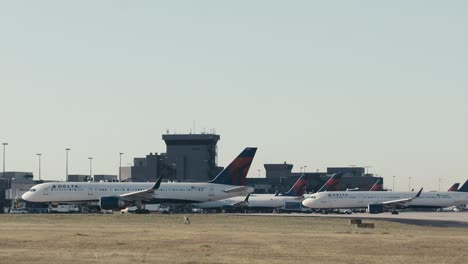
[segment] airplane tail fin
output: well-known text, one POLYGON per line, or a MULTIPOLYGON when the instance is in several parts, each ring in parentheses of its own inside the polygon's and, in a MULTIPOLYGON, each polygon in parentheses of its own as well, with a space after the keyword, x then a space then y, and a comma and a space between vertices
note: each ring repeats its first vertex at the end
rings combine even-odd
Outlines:
POLYGON ((236 159, 235 159, 222 171, 209 183, 212 183, 230 185, 236 185, 241 186, 246 184, 246 178, 254 157, 256 152, 257 148, 245 148, 236 159))
POLYGON ((460 183, 456 183, 452 185, 448 190, 448 192, 453 192, 458 190, 460 183))
POLYGON ((307 185, 307 180, 305 176, 305 174, 302 174, 289 191, 284 194, 284 196, 302 196, 305 192, 307 185))
POLYGON ((468 179, 464 184, 458 191, 461 192, 468 192, 468 179))
POLYGON ((380 191, 383 189, 382 182, 381 184, 382 180, 380 179, 378 179, 375 184, 371 187, 370 191, 380 191))
POLYGON ((317 192, 330 191, 335 191, 337 190, 337 186, 341 179, 343 175, 343 173, 339 172, 337 173, 332 175, 328 180, 317 192))

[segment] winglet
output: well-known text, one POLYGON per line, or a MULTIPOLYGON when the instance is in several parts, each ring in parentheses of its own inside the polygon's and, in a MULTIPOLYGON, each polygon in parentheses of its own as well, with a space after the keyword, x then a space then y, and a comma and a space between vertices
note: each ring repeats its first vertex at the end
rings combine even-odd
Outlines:
POLYGON ((249 195, 248 193, 244 200, 245 203, 248 203, 248 200, 250 196, 250 192, 249 195))
POLYGON ((420 194, 421 195, 423 188, 420 189, 420 190, 414 198, 419 198, 420 194))
POLYGON ((156 180, 155 185, 150 189, 154 190, 157 190, 160 186, 162 178, 163 177, 160 177, 156 180))

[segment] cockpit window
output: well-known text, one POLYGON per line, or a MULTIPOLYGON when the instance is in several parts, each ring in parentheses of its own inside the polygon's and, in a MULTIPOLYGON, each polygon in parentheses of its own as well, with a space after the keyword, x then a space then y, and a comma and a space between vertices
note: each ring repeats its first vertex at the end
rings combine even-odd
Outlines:
POLYGON ((30 189, 31 192, 35 192, 37 190, 33 188, 30 189))

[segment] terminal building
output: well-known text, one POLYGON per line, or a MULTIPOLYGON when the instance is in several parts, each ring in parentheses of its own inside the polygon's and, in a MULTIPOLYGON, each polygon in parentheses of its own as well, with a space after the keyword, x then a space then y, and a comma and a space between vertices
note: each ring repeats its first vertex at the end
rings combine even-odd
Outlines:
POLYGON ((122 179, 129 181, 139 182, 154 181, 160 176, 165 180, 187 182, 191 181, 202 182, 206 182, 214 178, 223 168, 217 166, 217 146, 220 136, 215 134, 166 134, 161 137, 166 142, 166 153, 151 153, 143 158, 134 158, 134 166, 121 168, 122 179))
POLYGON ((0 172, 0 209, 4 209, 0 212, 1 213, 5 212, 3 210, 8 209, 12 207, 12 202, 21 198, 22 194, 27 191, 33 186, 39 183, 42 183, 42 181, 34 181, 32 172, 5 172, 4 174, 0 172))
POLYGON ((335 191, 343 191, 349 189, 357 189, 363 191, 369 191, 375 183, 380 180, 383 186, 383 178, 379 177, 375 177, 371 174, 365 174, 365 167, 328 167, 326 172, 292 172, 293 165, 286 162, 278 164, 265 164, 266 178, 247 178, 247 184, 255 188, 257 193, 265 193, 286 192, 303 173, 308 181, 307 192, 312 193, 318 191, 333 174, 342 173, 342 177, 339 183, 336 187, 335 191))

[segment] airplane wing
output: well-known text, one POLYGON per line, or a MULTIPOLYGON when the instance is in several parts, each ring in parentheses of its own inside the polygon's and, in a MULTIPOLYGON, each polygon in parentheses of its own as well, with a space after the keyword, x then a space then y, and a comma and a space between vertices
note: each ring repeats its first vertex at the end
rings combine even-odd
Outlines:
POLYGON ((152 199, 153 197, 154 192, 160 187, 161 181, 162 177, 158 178, 154 186, 151 188, 145 190, 128 193, 122 194, 120 198, 126 201, 148 201, 152 199))
POLYGON ((379 203, 381 204, 388 207, 398 207, 396 206, 404 207, 406 203, 407 203, 415 199, 419 198, 420 195, 423 189, 422 187, 419 192, 413 197, 406 198, 402 199, 387 201, 379 203))
POLYGON ((226 192, 224 193, 240 192, 247 191, 251 189, 251 187, 245 186, 238 186, 231 188, 230 188, 222 191, 226 192))

